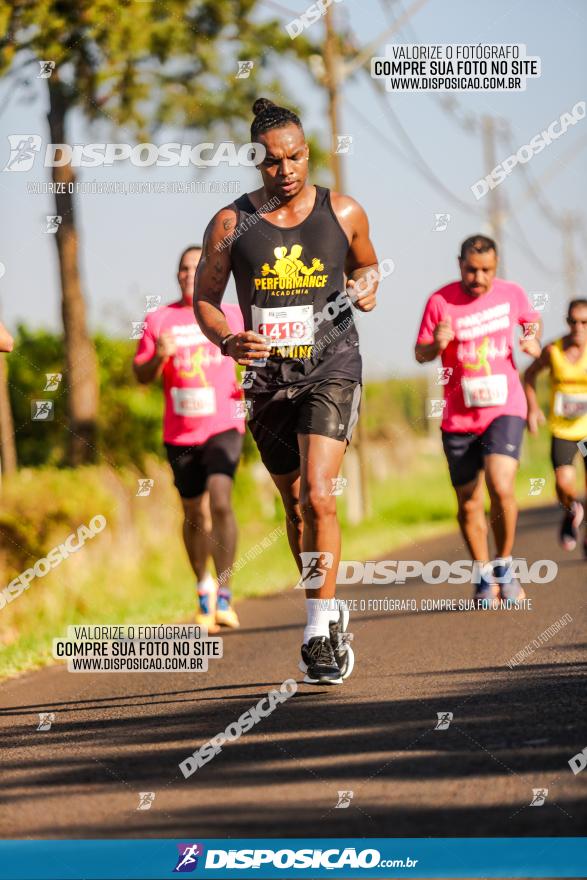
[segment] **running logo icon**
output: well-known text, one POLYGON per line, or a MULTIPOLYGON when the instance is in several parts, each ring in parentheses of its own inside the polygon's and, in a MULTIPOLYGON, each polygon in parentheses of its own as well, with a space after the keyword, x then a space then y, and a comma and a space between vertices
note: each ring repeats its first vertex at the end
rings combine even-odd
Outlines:
POLYGON ((453 367, 437 367, 437 380, 436 384, 444 386, 447 385, 453 372, 453 367))
POLYGON ((347 791, 338 791, 338 801, 334 809, 341 809, 348 808, 353 797, 355 793, 351 790, 347 791))
POLYGON ((549 303, 550 295, 546 292, 536 292, 528 294, 533 308, 537 311, 543 311, 549 303))
POLYGON ((353 151, 353 137, 350 135, 337 135, 337 144, 335 149, 335 153, 340 154, 345 154, 350 155, 353 151))
POLYGON ((250 417, 252 412, 252 408, 253 400, 236 400, 235 403, 235 412, 234 419, 241 419, 250 417))
POLYGON ((342 495, 344 490, 348 484, 348 479, 344 477, 339 476, 337 477, 331 478, 332 487, 329 494, 332 496, 338 496, 342 495))
POLYGON ((132 322, 131 333, 129 339, 133 340, 137 340, 142 338, 146 328, 146 322, 132 322))
POLYGON ((433 730, 445 730, 449 728, 450 724, 453 719, 453 712, 437 712, 437 722, 433 730))
POLYGON ((146 295, 146 311, 151 312, 155 311, 161 303, 162 296, 158 295, 146 295))
POLYGON ((428 418, 435 418, 442 417, 444 410, 446 406, 446 400, 442 399, 429 399, 429 409, 428 418))
POLYGON ((241 387, 243 390, 247 390, 251 388, 253 384, 255 375, 255 370, 245 371, 242 377, 241 387))
POLYGON ((55 67, 55 61, 49 60, 47 61, 39 61, 40 71, 37 78, 49 79, 55 67))
POLYGON ((533 796, 529 806, 534 807, 542 806, 544 804, 549 791, 548 788, 532 788, 533 796))
POLYGON ((321 588, 325 581, 327 571, 332 568, 334 558, 332 553, 328 552, 308 551, 300 552, 300 558, 302 565, 302 571, 299 582, 296 585, 295 589, 304 589, 308 590, 321 588))
POLYGON ((530 485, 529 496, 537 496, 541 494, 546 482, 545 478, 530 478, 530 485))
POLYGON ((135 497, 142 497, 149 496, 151 491, 154 485, 154 480, 146 478, 139 478, 138 481, 138 487, 137 492, 135 497))
POLYGON ((7 163, 2 171, 26 172, 32 169, 36 156, 40 149, 42 141, 41 136, 37 135, 26 134, 22 135, 8 135, 11 154, 7 163))
POLYGON ((36 730, 39 731, 47 731, 51 729, 52 724, 55 720, 55 712, 48 712, 46 713, 39 713, 39 724, 36 730))
POLYGON ((31 402, 31 416, 32 420, 53 420, 54 416, 53 409, 54 402, 51 400, 35 400, 31 402))
POLYGON ((523 339, 535 339, 537 335, 540 326, 539 323, 533 322, 528 323, 523 323, 523 339))
POLYGON ((173 872, 181 873, 194 872, 197 866, 199 857, 203 855, 204 849, 202 845, 198 843, 183 843, 177 845, 179 853, 178 860, 173 872))
POLYGON ((434 225, 432 229, 433 232, 441 232, 446 230, 451 219, 451 215, 448 213, 435 213, 434 218, 434 225))
POLYGON ((46 383, 43 391, 55 391, 59 389, 59 386, 62 380, 62 373, 46 373, 46 383))
POLYGON ((236 78, 249 78, 251 72, 254 66, 254 62, 249 60, 237 61, 238 65, 238 70, 236 74, 236 78))
POLYGON ((149 810, 156 796, 156 792, 139 792, 139 804, 137 808, 140 811, 149 810))
POLYGON ((55 234, 59 228, 62 222, 62 215, 46 215, 46 227, 45 232, 48 233, 55 234))

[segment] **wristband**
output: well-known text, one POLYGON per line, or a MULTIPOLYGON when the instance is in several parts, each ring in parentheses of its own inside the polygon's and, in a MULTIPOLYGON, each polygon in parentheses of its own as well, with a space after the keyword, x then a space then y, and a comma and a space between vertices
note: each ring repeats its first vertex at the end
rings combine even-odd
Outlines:
POLYGON ((229 340, 233 338, 235 334, 231 333, 223 338, 220 343, 219 347, 222 355, 224 356, 228 356, 226 346, 229 340))

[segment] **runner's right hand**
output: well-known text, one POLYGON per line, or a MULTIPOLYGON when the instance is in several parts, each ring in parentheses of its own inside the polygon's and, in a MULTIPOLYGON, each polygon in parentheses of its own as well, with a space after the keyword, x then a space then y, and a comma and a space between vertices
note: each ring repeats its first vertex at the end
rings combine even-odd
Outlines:
POLYGON ((546 423, 546 418, 543 411, 539 408, 528 411, 527 422, 529 432, 534 435, 538 434, 540 426, 546 423))
POLYGON ((450 315, 438 322, 434 331, 434 339, 439 351, 444 351, 452 340, 455 338, 455 333, 452 327, 450 315))
POLYGON ((174 356, 177 351, 177 345, 173 334, 168 331, 163 331, 157 340, 156 347, 156 352, 158 356, 165 359, 174 356))
POLYGON ((253 366, 257 360, 268 358, 270 354, 270 344, 266 337, 252 331, 241 331, 229 338, 226 348, 227 354, 235 360, 238 364, 246 366, 253 366))

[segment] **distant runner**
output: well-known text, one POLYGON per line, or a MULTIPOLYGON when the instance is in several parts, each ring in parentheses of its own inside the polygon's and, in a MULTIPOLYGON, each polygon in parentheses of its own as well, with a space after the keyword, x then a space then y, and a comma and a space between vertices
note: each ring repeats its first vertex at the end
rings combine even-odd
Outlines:
MULTIPOLYGON (((202 253, 200 245, 187 247, 181 257, 177 276, 182 294, 182 299, 147 314, 145 331, 138 345, 134 363, 135 374, 140 382, 149 383, 162 376, 165 398, 164 441, 184 510, 183 537, 190 563, 195 574, 198 606, 196 622, 214 632, 219 625, 239 627, 238 617, 231 604, 230 579, 236 551, 237 529, 231 501, 232 483, 241 453, 244 430, 244 414, 236 409, 244 404, 236 378, 234 364, 222 357, 218 349, 207 340, 194 320, 193 295, 195 271, 202 253), (220 587, 207 568, 210 554, 214 562, 217 578, 222 577, 220 587)), ((229 327, 237 334, 244 327, 238 306, 224 305, 223 310, 229 327)))
MULTIPOLYGON (((580 526, 584 518, 584 507, 577 498, 575 460, 579 450, 578 442, 584 441, 587 446, 587 299, 575 299, 569 303, 567 318, 569 333, 546 346, 537 360, 527 369, 524 377, 526 394, 528 402, 528 426, 531 433, 537 433, 540 424, 545 423, 545 416, 539 406, 536 393, 536 379, 541 371, 549 369, 551 382, 551 397, 548 423, 552 435, 551 448, 551 459, 555 474, 557 495, 564 512, 559 534, 560 543, 565 550, 573 551, 577 544, 580 526)), ((582 446, 587 484, 587 469, 586 446, 582 446)), ((583 551, 587 559, 587 533, 584 534, 583 551)))
POLYGON ((289 544, 306 590, 307 624, 303 635, 301 668, 308 683, 339 684, 353 671, 354 655, 344 636, 348 625, 348 608, 334 599, 341 541, 333 490, 358 414, 361 391, 361 356, 349 296, 359 310, 370 311, 375 305, 377 263, 364 210, 351 198, 308 183, 309 150, 299 117, 265 99, 256 100, 250 141, 263 144, 267 153, 259 168, 264 186, 216 213, 208 227, 196 280, 195 311, 202 330, 226 355, 249 367, 245 384, 247 400, 251 407, 249 426, 264 462, 283 499, 289 544), (247 331, 234 333, 219 309, 231 271, 234 276, 247 331))
POLYGON ((461 280, 447 285, 432 294, 426 305, 415 348, 416 360, 421 363, 430 362, 440 355, 449 379, 444 389, 442 429, 443 445, 458 503, 458 522, 472 557, 475 562, 475 596, 480 607, 486 607, 493 599, 520 600, 526 595, 512 572, 512 556, 518 511, 515 497, 514 484, 527 412, 526 400, 513 358, 515 325, 526 325, 519 343, 521 350, 535 357, 541 353, 538 340, 539 316, 532 308, 523 289, 517 285, 495 277, 498 259, 495 241, 482 235, 475 235, 463 242, 459 259, 461 280), (490 520, 498 557, 490 563, 487 525, 484 508, 483 473, 491 499, 490 520))

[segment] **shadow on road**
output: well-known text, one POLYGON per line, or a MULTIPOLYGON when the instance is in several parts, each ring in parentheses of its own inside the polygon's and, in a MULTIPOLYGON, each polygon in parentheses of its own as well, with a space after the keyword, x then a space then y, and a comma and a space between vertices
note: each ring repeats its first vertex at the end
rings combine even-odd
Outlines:
MULTIPOLYGON (((543 664, 511 670, 497 669, 479 690, 457 695, 442 692, 432 699, 407 698, 390 701, 352 700, 352 678, 345 687, 344 698, 312 688, 303 689, 237 742, 227 743, 219 755, 185 781, 177 764, 267 694, 269 683, 257 683, 258 693, 239 694, 242 685, 227 686, 219 697, 204 696, 209 688, 165 694, 166 702, 183 704, 164 716, 143 710, 157 693, 146 700, 126 703, 140 711, 117 717, 65 722, 44 733, 32 733, 27 720, 27 744, 51 748, 52 762, 37 760, 32 750, 28 762, 10 760, 10 744, 23 740, 22 724, 5 731, 4 772, 19 770, 18 782, 3 784, 4 799, 14 807, 30 798, 42 799, 57 789, 61 792, 100 791, 122 783, 133 790, 180 792, 189 799, 189 807, 171 797, 164 810, 140 814, 141 835, 177 836, 183 834, 247 836, 456 836, 577 835, 585 816, 585 805, 573 797, 556 806, 557 778, 573 778, 567 761, 585 745, 577 711, 584 693, 584 663, 543 664), (473 778, 478 786, 494 786, 496 775, 511 782, 520 805, 463 806, 459 784, 473 778), (264 802, 265 788, 310 783, 316 795, 280 804, 279 812, 264 802), (447 781, 454 783, 454 803, 434 804, 434 786, 447 781), (394 785, 417 781, 421 795, 412 803, 394 793, 394 785), (549 800, 540 810, 529 808, 532 785, 550 788, 549 800), (349 809, 334 809, 339 788, 353 789, 354 796, 349 809), (448 730, 433 730, 437 712, 452 711, 455 716, 448 730), (518 775, 532 774, 531 785, 518 775)), ((97 832, 91 817, 67 825, 67 836, 90 837, 97 832)), ((137 833, 131 820, 126 827, 100 822, 98 834, 118 837, 137 833)), ((57 832, 46 812, 32 836, 51 836, 57 832)), ((101 701, 86 701, 85 709, 102 711, 101 701)), ((119 707, 108 707, 109 716, 119 707)))

